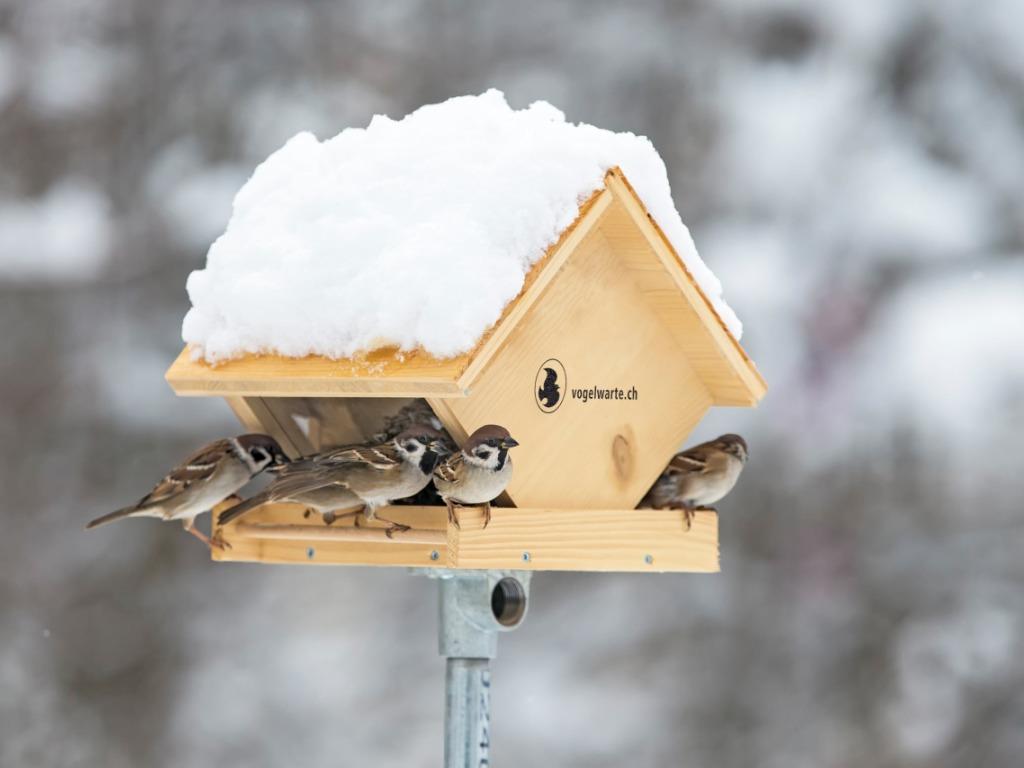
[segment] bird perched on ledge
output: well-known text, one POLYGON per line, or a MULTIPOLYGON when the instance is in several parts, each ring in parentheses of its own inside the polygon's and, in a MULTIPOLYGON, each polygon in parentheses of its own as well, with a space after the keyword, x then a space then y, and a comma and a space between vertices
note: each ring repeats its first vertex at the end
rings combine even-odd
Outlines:
POLYGON ((518 445, 505 428, 497 425, 486 425, 474 431, 460 451, 439 464, 434 471, 434 484, 447 506, 449 521, 458 528, 460 523, 454 509, 454 505, 473 505, 482 504, 484 509, 484 528, 489 524, 491 516, 490 502, 504 491, 510 481, 512 473, 512 462, 508 454, 509 449, 518 445))
POLYGON ((724 434, 714 440, 694 446, 676 455, 640 503, 640 508, 673 509, 683 510, 688 530, 691 526, 695 510, 707 508, 727 495, 735 485, 748 457, 747 444, 741 436, 734 434, 724 434))
MULTIPOLYGON (((252 509, 269 502, 297 503, 321 513, 328 525, 337 518, 335 510, 356 509, 349 515, 362 514, 369 520, 375 519, 376 509, 398 499, 416 494, 430 482, 431 475, 441 455, 447 452, 444 446, 445 436, 434 428, 423 425, 415 425, 398 434, 393 440, 379 444, 341 447, 293 462, 281 468, 275 480, 262 491, 246 501, 223 512, 218 519, 221 525, 234 521, 252 509)), ((394 531, 408 530, 408 526, 392 523, 387 532, 389 538, 394 531)))
POLYGON ((151 492, 134 505, 126 507, 92 520, 86 525, 87 529, 128 517, 155 517, 166 521, 181 520, 185 530, 198 538, 212 548, 224 546, 219 541, 211 539, 194 527, 196 517, 237 492, 254 477, 270 466, 286 463, 288 459, 276 441, 265 434, 246 434, 235 438, 222 439, 205 446, 168 473, 151 492))

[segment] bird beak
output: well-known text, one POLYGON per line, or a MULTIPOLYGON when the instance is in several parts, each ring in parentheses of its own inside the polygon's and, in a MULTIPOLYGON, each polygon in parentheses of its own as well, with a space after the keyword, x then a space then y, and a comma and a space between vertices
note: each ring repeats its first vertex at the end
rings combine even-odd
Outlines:
POLYGON ((434 452, 440 455, 447 455, 451 453, 450 450, 443 440, 434 440, 429 443, 429 448, 434 452))
POLYGON ((509 449, 515 447, 519 445, 518 441, 517 441, 511 437, 502 440, 501 447, 505 449, 509 449))

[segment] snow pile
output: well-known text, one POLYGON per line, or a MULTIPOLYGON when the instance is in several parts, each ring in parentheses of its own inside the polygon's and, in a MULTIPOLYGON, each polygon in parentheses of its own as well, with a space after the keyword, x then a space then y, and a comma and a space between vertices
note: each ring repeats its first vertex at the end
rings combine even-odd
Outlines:
POLYGON ((515 112, 500 91, 483 93, 421 108, 398 122, 378 114, 366 129, 349 129, 322 143, 309 133, 299 133, 260 165, 236 196, 228 229, 210 248, 206 269, 191 274, 187 288, 193 305, 183 323, 183 338, 210 362, 250 353, 272 352, 288 356, 316 354, 337 358, 392 344, 408 350, 419 347, 440 358, 469 351, 517 294, 530 267, 577 217, 579 205, 601 186, 607 169, 619 165, 736 338, 741 334, 740 322, 721 298, 721 285, 702 261, 673 204, 664 162, 647 138, 567 123, 562 113, 544 101, 515 112))

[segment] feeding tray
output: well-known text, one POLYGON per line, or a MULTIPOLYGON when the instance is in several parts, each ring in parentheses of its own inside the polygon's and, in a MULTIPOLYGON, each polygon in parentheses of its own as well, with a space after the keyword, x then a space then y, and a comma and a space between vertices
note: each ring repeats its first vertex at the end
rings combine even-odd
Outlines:
POLYGON ((415 399, 423 399, 458 443, 484 423, 505 425, 522 445, 513 451, 514 477, 485 530, 479 510, 463 509, 460 514, 461 530, 449 525, 444 507, 391 506, 378 513, 415 529, 387 537, 381 524, 341 520, 330 526, 290 505, 268 504, 219 530, 231 548, 213 553, 216 560, 571 570, 718 571, 717 516, 701 512, 687 531, 680 512, 634 509, 671 458, 712 405, 752 407, 764 396, 767 386, 620 171, 612 169, 603 186, 580 209, 578 217, 526 276, 523 289, 471 352, 449 360, 387 348, 350 360, 251 356, 213 366, 194 358, 186 347, 166 375, 177 395, 224 397, 247 430, 271 433, 292 457, 371 438, 387 417, 415 399))
POLYGON ((267 504, 216 530, 232 548, 212 551, 217 561, 251 561, 271 563, 313 563, 485 569, 608 571, 665 571, 718 572, 717 515, 712 512, 697 512, 691 530, 687 530, 680 511, 650 510, 590 510, 515 508, 493 508, 491 521, 484 530, 482 510, 469 508, 459 510, 459 529, 448 522, 445 506, 392 506, 379 510, 381 517, 413 527, 411 531, 388 534, 387 523, 345 520, 329 525, 303 517, 303 507, 291 504, 267 504))

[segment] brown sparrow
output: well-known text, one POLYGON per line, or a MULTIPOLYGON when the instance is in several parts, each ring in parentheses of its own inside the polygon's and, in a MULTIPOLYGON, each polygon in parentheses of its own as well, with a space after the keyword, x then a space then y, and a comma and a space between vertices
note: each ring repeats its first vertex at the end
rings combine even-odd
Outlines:
POLYGON ((508 454, 509 449, 518 445, 505 428, 497 425, 486 425, 476 430, 461 449, 439 464, 434 471, 434 484, 447 506, 449 521, 458 528, 460 527, 454 506, 482 504, 484 509, 484 529, 489 524, 491 516, 490 502, 504 491, 512 477, 512 462, 508 454))
POLYGON ((641 502, 640 507, 663 509, 682 509, 689 530, 696 509, 703 509, 720 500, 732 490, 748 458, 747 444, 743 438, 735 434, 724 434, 714 440, 700 444, 677 454, 641 502))
MULTIPOLYGON (((262 504, 272 502, 301 504, 322 514, 326 523, 330 524, 336 519, 335 510, 359 508, 349 514, 364 514, 369 521, 375 519, 376 509, 398 499, 416 494, 430 482, 432 472, 444 448, 444 435, 431 427, 418 425, 407 429, 387 443, 340 447, 285 465, 267 488, 246 501, 223 512, 218 519, 223 526, 262 504)), ((387 532, 389 536, 396 530, 408 530, 407 526, 392 523, 387 532)))
POLYGON ((135 504, 94 519, 86 525, 87 529, 127 517, 155 517, 166 521, 181 520, 185 530, 211 546, 222 546, 221 542, 213 541, 194 526, 196 517, 220 502, 232 496, 258 474, 272 465, 286 463, 288 459, 274 439, 264 434, 247 434, 234 438, 221 439, 205 446, 167 474, 148 495, 135 504))
MULTIPOLYGON (((389 442, 399 434, 412 426, 421 425, 430 426, 447 436, 440 421, 425 400, 417 399, 411 401, 394 414, 384 418, 380 430, 372 435, 370 439, 377 443, 389 442)), ((454 441, 451 447, 455 448, 454 441)))

